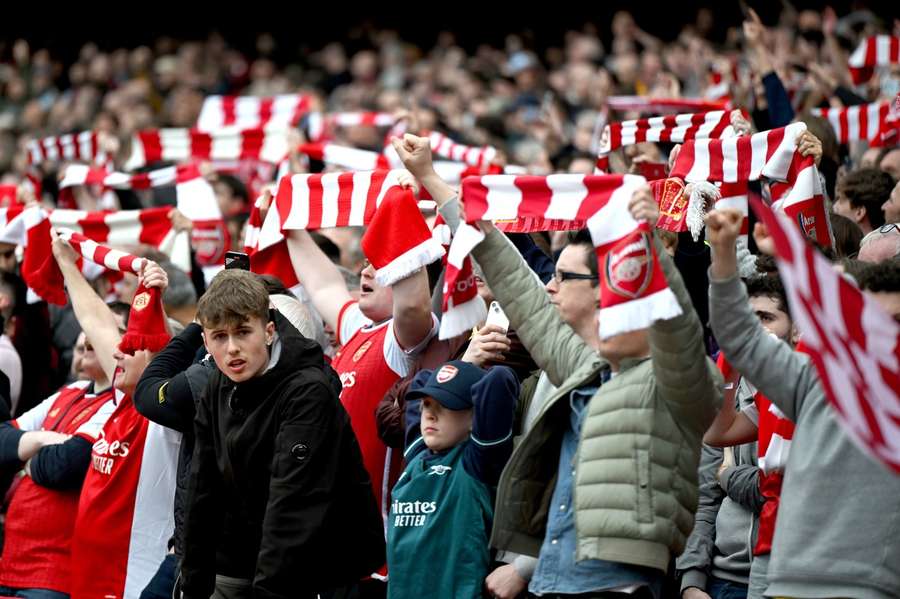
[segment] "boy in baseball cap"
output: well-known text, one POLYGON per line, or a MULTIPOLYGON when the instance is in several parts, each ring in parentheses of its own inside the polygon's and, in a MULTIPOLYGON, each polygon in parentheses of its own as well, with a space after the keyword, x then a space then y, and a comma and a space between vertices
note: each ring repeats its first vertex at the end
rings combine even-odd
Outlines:
POLYGON ((511 453, 514 405, 519 393, 519 384, 513 370, 499 365, 487 371, 464 361, 451 361, 433 371, 423 370, 413 379, 406 401, 421 400, 421 436, 406 449, 407 466, 394 488, 388 522, 388 568, 391 574, 388 585, 388 599, 417 598, 426 594, 432 597, 481 597, 483 584, 489 568, 489 535, 493 513, 490 488, 497 484, 502 469, 511 453))

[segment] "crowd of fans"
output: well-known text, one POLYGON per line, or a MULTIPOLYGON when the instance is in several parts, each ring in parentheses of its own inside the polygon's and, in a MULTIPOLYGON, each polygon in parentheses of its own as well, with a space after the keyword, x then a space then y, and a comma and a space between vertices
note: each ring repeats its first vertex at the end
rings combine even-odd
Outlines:
MULTIPOLYGON (((438 340, 444 277, 440 259, 386 286, 378 275, 380 249, 413 232, 372 227, 284 231, 288 267, 302 286, 241 268, 180 268, 164 252, 137 243, 118 248, 142 258, 134 273, 90 272, 70 238, 52 233, 52 258, 64 281, 68 303, 60 307, 40 300, 22 279, 28 248, 0 234, 0 487, 5 491, 0 596, 33 599, 489 597, 832 597, 900 597, 900 477, 865 453, 841 426, 800 333, 767 228, 733 209, 708 206, 703 237, 660 230, 652 235, 663 273, 682 313, 639 330, 601 338, 597 298, 605 267, 587 230, 507 234, 480 222, 484 238, 471 253, 478 295, 492 316, 469 333, 438 340)), ((528 175, 595 174, 606 124, 656 114, 661 100, 698 99, 745 111, 732 122, 747 133, 806 123, 797 152, 813 157, 822 179, 834 243, 824 254, 892 319, 900 320, 900 135, 842 144, 831 123, 810 110, 896 100, 900 91, 900 62, 878 66, 869 80, 856 84, 847 65, 850 53, 869 35, 900 33, 897 14, 794 9, 786 4, 777 21, 764 24, 752 10, 713 41, 714 9, 701 9, 672 41, 654 37, 626 10, 614 14, 609 38, 587 25, 539 52, 524 36, 508 35, 504 47, 461 48, 447 31, 429 49, 405 42, 401 31, 372 30, 352 44, 330 43, 287 65, 276 58, 274 37, 259 35, 255 55, 243 54, 220 35, 107 51, 87 42, 70 64, 20 38, 4 48, 0 70, 0 183, 17 186, 3 206, 125 211, 170 205, 174 229, 191 230, 171 187, 109 191, 89 184, 65 199, 59 183, 69 160, 32 161, 29 143, 45 137, 94 130, 116 170, 123 170, 138 131, 195 127, 206 96, 304 94, 310 105, 288 135, 290 151, 283 165, 201 163, 229 232, 219 249, 243 252, 253 209, 264 222, 281 174, 343 170, 304 156, 295 148, 314 137, 315 115, 368 112, 388 114, 405 129, 361 124, 330 128, 330 143, 380 153, 389 145, 403 165, 399 183, 423 201, 416 225, 458 228, 463 215, 457 185, 440 176, 427 132, 438 131, 467 146, 497 148, 491 167, 515 166, 528 175)), ((643 141, 609 154, 609 172, 639 174, 670 168, 678 145, 643 141)), ((629 214, 655 225, 661 208, 649 186, 630 197, 629 214)))

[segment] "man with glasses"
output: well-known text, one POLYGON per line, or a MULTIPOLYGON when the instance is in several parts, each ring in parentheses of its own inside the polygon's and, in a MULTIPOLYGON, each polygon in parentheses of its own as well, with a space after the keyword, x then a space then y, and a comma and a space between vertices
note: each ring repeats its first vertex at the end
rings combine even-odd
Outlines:
MULTIPOLYGON (((527 430, 516 446, 499 482, 491 544, 494 548, 538 557, 537 561, 521 558, 492 572, 486 580, 487 590, 497 597, 515 597, 526 589, 537 596, 659 597, 670 559, 681 552, 692 526, 698 499, 697 471, 702 434, 711 422, 721 398, 721 377, 705 353, 702 327, 680 276, 659 242, 655 242, 665 276, 683 311, 681 316, 603 340, 598 337, 598 259, 587 232, 576 235, 560 254, 554 276, 544 290, 511 243, 489 223, 481 223, 488 235, 471 253, 535 362, 544 370, 546 387, 519 401, 527 430)), ((455 190, 441 180, 432 167, 429 139, 408 135, 393 144, 406 168, 426 187, 451 229, 459 225, 459 207, 455 190)), ((656 223, 659 209, 648 187, 633 195, 630 206, 633 218, 656 223)))
POLYGON ((896 223, 890 223, 881 226, 877 229, 870 232, 863 238, 860 244, 860 250, 858 254, 858 259, 863 262, 876 263, 895 258, 900 252, 900 224, 896 223))

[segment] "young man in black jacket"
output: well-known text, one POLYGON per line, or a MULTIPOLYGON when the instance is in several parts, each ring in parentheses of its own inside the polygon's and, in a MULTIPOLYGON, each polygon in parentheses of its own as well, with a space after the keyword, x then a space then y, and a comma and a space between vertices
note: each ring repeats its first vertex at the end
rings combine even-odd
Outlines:
POLYGON ((303 598, 328 593, 353 584, 384 563, 383 525, 348 417, 340 403, 318 345, 299 334, 282 316, 269 311, 268 293, 256 277, 247 271, 230 270, 219 273, 198 305, 198 318, 203 326, 204 342, 217 367, 197 408, 194 452, 186 517, 181 592, 185 599, 232 598, 303 598))

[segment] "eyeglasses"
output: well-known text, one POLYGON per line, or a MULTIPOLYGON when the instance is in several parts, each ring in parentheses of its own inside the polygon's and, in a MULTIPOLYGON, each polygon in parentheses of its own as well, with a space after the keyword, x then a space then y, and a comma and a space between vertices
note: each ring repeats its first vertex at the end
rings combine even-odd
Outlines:
POLYGON ((879 233, 884 234, 888 233, 892 230, 897 230, 900 234, 900 224, 896 223, 888 223, 881 226, 878 230, 879 233))
POLYGON ((567 271, 556 270, 554 273, 553 278, 558 284, 568 280, 582 280, 597 281, 598 277, 595 275, 586 274, 567 271))

